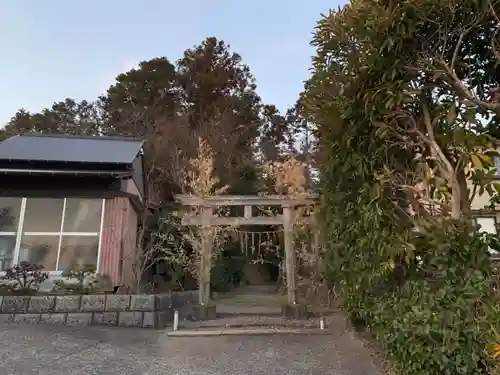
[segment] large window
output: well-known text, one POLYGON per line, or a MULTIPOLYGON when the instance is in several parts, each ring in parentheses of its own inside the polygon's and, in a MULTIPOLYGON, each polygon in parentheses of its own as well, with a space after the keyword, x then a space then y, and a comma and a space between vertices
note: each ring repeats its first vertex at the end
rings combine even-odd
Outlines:
POLYGON ((103 199, 55 198, 0 198, 0 267, 1 271, 21 261, 27 261, 44 266, 45 269, 52 271, 63 271, 79 264, 97 264, 99 249, 103 207, 103 199))

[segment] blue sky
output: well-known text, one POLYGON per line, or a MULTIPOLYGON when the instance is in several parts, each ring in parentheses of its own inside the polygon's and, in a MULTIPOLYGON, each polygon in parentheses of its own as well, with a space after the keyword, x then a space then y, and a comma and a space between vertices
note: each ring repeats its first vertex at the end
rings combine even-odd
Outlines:
POLYGON ((116 75, 133 67, 137 62, 164 55, 175 62, 184 50, 202 41, 205 37, 214 36, 229 43, 233 50, 241 54, 257 79, 258 92, 266 102, 275 104, 282 110, 293 104, 307 77, 313 50, 309 45, 314 27, 321 14, 345 1, 331 0, 286 1, 282 0, 254 0, 250 2, 223 0, 202 1, 198 0, 150 0, 141 2, 125 0, 0 0, 0 47, 3 52, 0 62, 0 127, 20 108, 37 111, 67 97, 92 100, 105 91, 113 82, 116 75))

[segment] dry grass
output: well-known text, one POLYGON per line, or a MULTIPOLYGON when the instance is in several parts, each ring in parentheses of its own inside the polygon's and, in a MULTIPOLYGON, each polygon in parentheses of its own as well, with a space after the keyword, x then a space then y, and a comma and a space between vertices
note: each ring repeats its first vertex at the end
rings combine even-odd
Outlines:
MULTIPOLYGON (((186 176, 186 190, 188 194, 204 199, 213 196, 224 194, 230 186, 220 186, 220 180, 215 176, 214 155, 210 145, 203 139, 199 137, 198 152, 197 157, 190 159, 189 166, 186 176)), ((193 275, 199 279, 200 275, 204 272, 201 260, 205 258, 205 264, 211 264, 212 260, 216 258, 227 233, 227 228, 210 225, 208 226, 191 226, 184 234, 185 239, 189 242, 194 251, 189 260, 187 267, 193 275), (203 244, 204 237, 210 238, 210 246, 205 248, 203 244)), ((189 208, 188 214, 194 217, 202 215, 206 207, 194 206, 189 208)), ((217 215, 224 215, 224 212, 216 208, 214 214, 217 215)))
MULTIPOLYGON (((316 220, 317 212, 313 201, 305 204, 297 205, 294 210, 294 243, 297 260, 297 288, 299 300, 304 301, 308 304, 313 304, 318 306, 322 304, 331 305, 334 293, 331 285, 326 285, 321 272, 323 247, 321 243, 320 228, 316 220)), ((268 163, 265 167, 266 173, 273 182, 276 193, 286 196, 295 201, 306 202, 312 192, 308 182, 308 165, 291 156, 287 161, 268 163)))
MULTIPOLYGON (((206 305, 209 301, 210 272, 214 260, 222 249, 222 245, 228 234, 226 227, 211 225, 210 221, 213 215, 220 216, 226 214, 221 209, 211 206, 207 201, 200 205, 186 207, 185 217, 197 217, 202 218, 202 224, 191 226, 182 232, 183 237, 190 245, 193 251, 183 248, 170 249, 166 257, 169 262, 181 266, 198 280, 200 291, 200 301, 206 305)), ((224 194, 230 186, 226 185, 222 186, 215 173, 215 158, 210 144, 200 137, 198 141, 197 156, 189 160, 187 167, 183 189, 185 193, 204 200, 210 197, 224 194)))

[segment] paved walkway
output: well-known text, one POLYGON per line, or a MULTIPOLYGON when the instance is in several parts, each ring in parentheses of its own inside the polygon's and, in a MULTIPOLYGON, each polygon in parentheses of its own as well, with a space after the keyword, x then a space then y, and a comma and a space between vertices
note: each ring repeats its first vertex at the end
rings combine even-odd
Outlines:
MULTIPOLYGON (((215 300, 217 307, 218 314, 241 314, 264 315, 275 314, 280 315, 282 305, 286 303, 287 296, 276 292, 276 285, 268 286, 247 286, 239 287, 230 292, 225 295, 218 296, 215 300)), ((314 307, 308 302, 308 308, 309 312, 322 313, 330 313, 337 310, 334 305, 329 308, 318 306, 314 307)))
POLYGON ((350 332, 316 336, 230 336, 194 338, 168 338, 165 331, 92 327, 80 329, 62 326, 22 325, 5 325, 0 327, 0 374, 17 375, 39 374, 44 375, 94 375, 153 375, 157 374, 180 375, 213 375, 266 374, 279 375, 283 374, 338 375, 381 375, 373 365, 370 354, 350 332))

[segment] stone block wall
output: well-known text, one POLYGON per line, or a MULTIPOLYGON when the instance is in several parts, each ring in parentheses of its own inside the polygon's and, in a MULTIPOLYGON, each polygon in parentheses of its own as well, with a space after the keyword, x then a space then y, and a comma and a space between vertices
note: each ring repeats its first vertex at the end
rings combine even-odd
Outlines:
POLYGON ((71 325, 103 325, 152 328, 160 329, 172 322, 174 308, 183 311, 189 311, 197 305, 198 299, 198 291, 189 291, 154 295, 60 295, 30 296, 0 296, 0 323, 60 324, 71 325))

